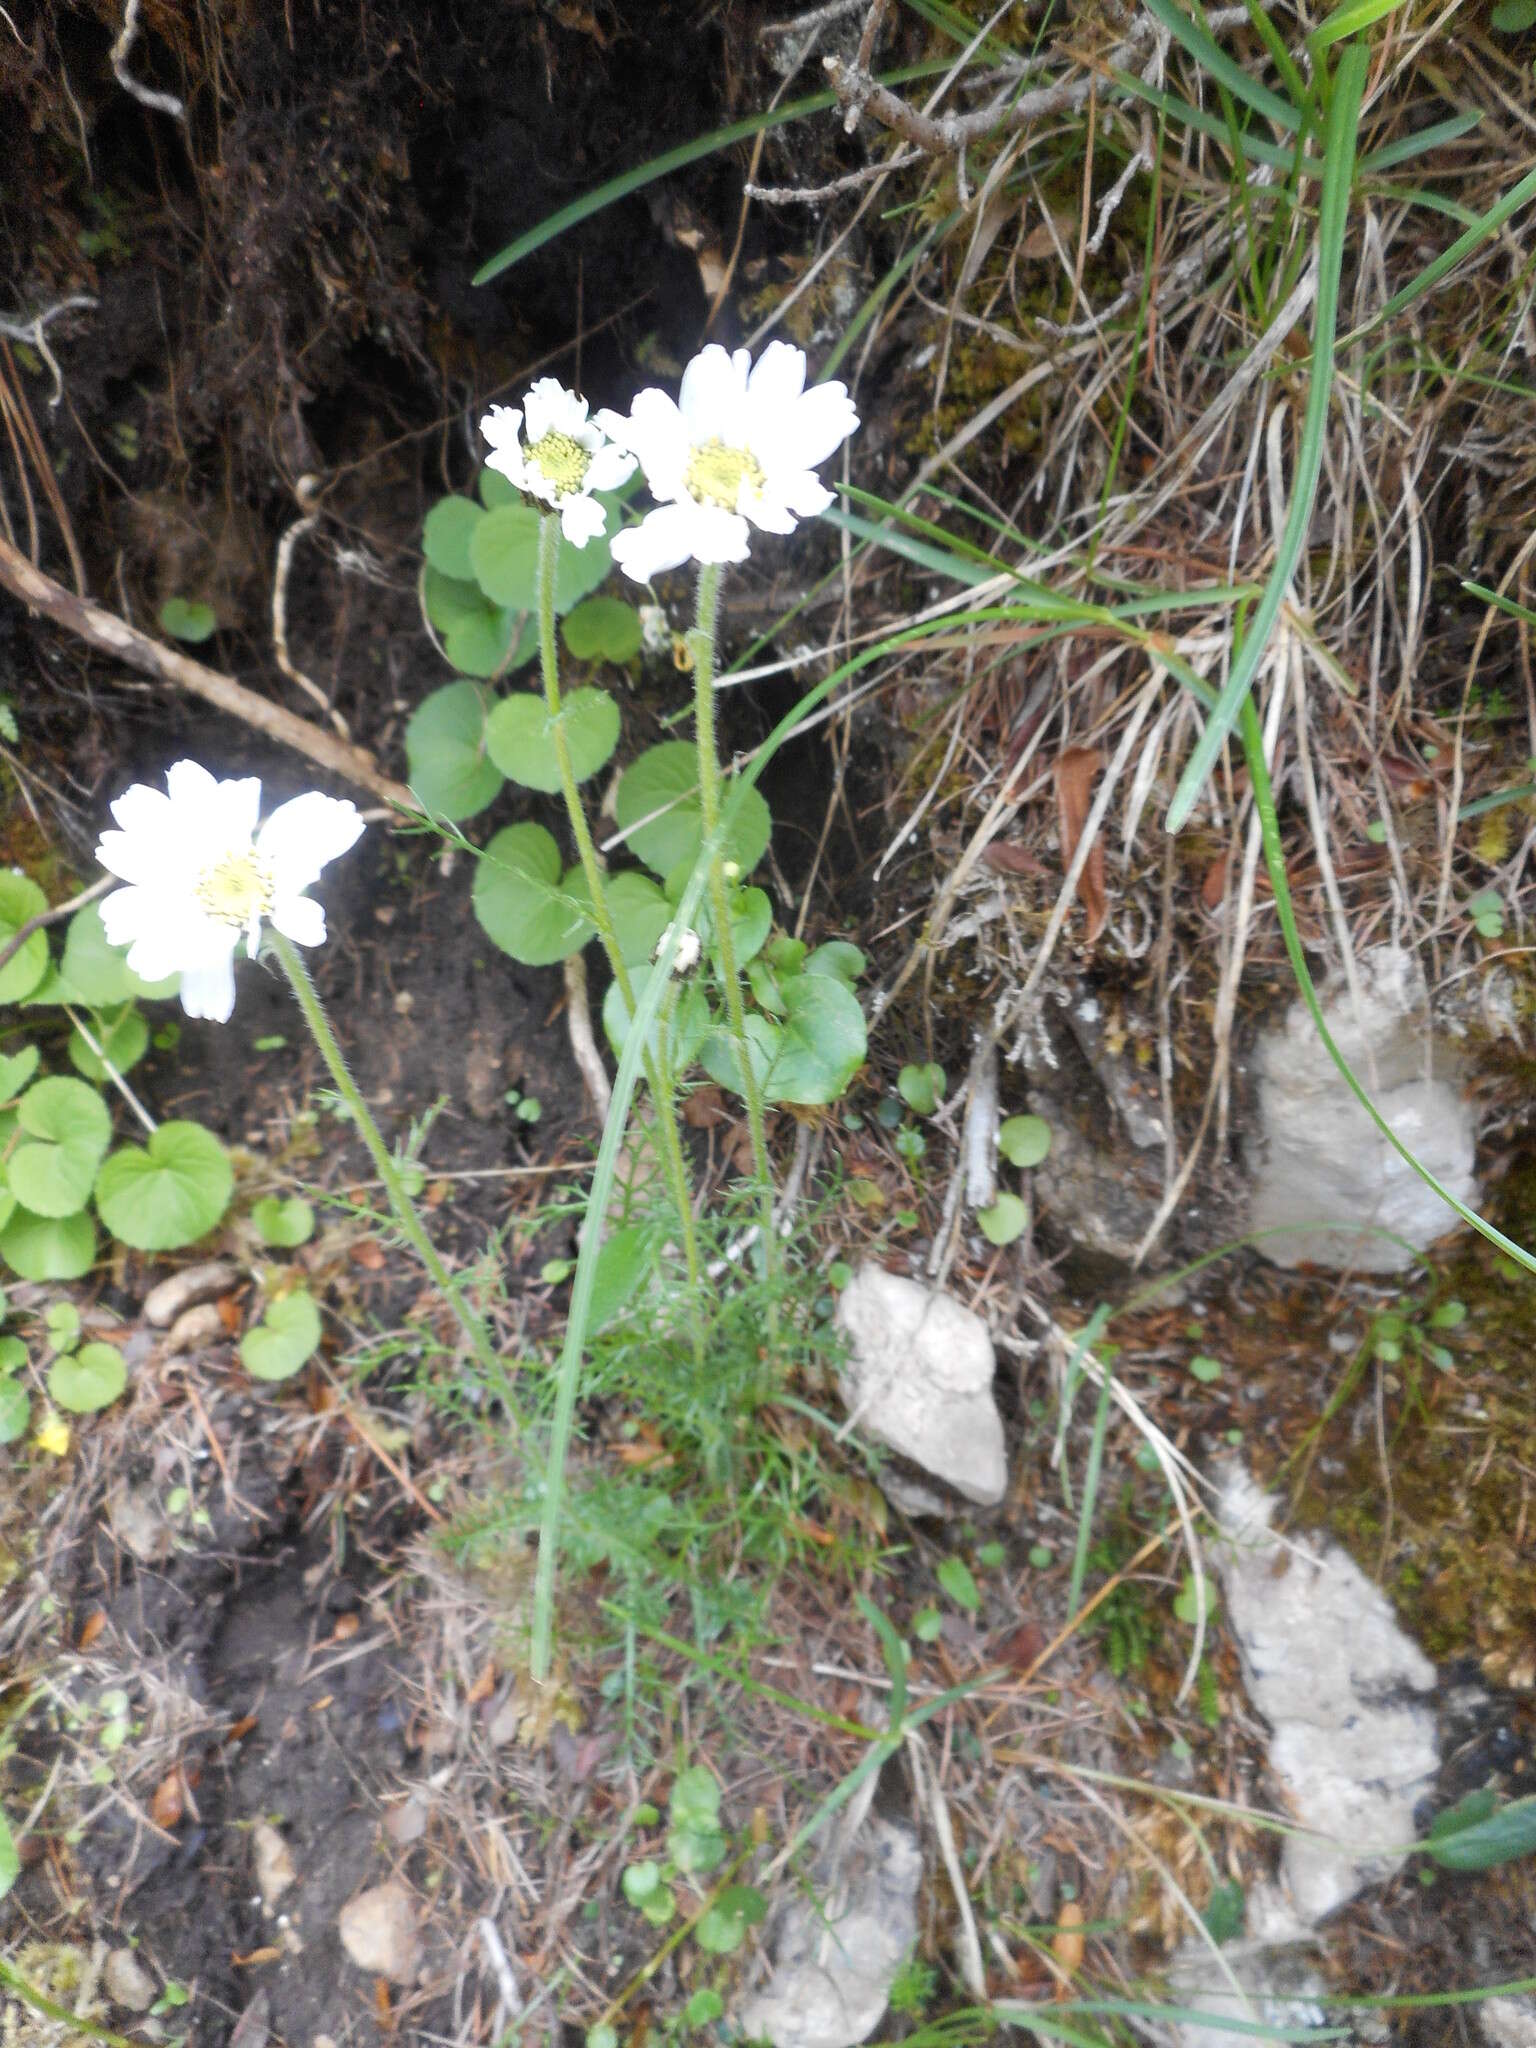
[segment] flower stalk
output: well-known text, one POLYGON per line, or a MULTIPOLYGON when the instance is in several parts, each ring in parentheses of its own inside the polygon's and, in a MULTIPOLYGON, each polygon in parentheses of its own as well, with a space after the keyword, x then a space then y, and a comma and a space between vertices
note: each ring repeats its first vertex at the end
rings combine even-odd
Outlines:
MULTIPOLYGON (((605 872, 597 856, 574 771, 562 719, 555 623, 555 591, 561 524, 559 514, 547 514, 541 519, 537 579, 538 616, 542 682, 564 801, 589 894, 598 934, 630 1019, 637 1013, 633 984, 620 947, 607 896, 605 872)), ((687 1169, 676 1118, 675 1085, 666 1051, 667 1037, 663 1029, 655 1052, 645 1050, 642 1065, 655 1110, 664 1173, 678 1216, 688 1280, 693 1345, 696 1358, 703 1361, 702 1270, 687 1169)))
POLYGON ((729 1025, 736 1050, 748 1120, 755 1175, 760 1191, 765 1269, 771 1278, 777 1270, 777 1252, 773 1182, 767 1144, 762 1091, 752 1060, 730 920, 730 902, 718 836, 721 782, 714 717, 714 683, 721 565, 707 563, 699 568, 695 626, 688 636, 695 686, 695 717, 701 817, 708 868, 708 886, 729 1025))
POLYGON ((348 1067, 304 961, 290 940, 274 927, 269 930, 269 946, 288 979, 315 1044, 366 1145, 405 1238, 453 1314, 482 1369, 501 1392, 512 1425, 521 1427, 504 1366, 483 1322, 468 1305, 423 1226, 398 1165, 348 1067))

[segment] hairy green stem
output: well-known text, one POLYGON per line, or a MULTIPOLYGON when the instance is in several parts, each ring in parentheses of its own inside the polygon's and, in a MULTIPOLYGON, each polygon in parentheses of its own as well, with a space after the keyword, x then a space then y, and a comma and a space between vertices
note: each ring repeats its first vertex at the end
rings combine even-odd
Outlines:
POLYGON ((766 1274, 775 1276, 778 1263, 774 1208, 774 1190, 766 1138, 762 1092, 752 1061, 730 919, 730 905, 722 855, 718 843, 721 781, 714 721, 714 682, 721 566, 707 563, 699 568, 695 629, 688 635, 693 664, 701 820, 708 865, 708 887, 729 1023, 736 1050, 763 1213, 763 1253, 766 1274))
MULTIPOLYGON (((555 621, 555 592, 560 532, 559 515, 551 513, 541 519, 537 577, 538 616, 542 681, 564 801, 592 905, 593 920, 629 1017, 634 1018, 636 1007, 632 981, 619 944, 606 891, 606 877, 595 848, 574 771, 562 717, 555 621)), ((656 1116, 664 1174, 678 1215, 688 1281, 694 1355, 702 1361, 704 1342, 702 1270, 688 1173, 677 1123, 674 1081, 666 1052, 666 1032, 663 1028, 656 1052, 645 1051, 643 1069, 656 1116)))
POLYGON ((400 1170, 351 1074, 305 963, 292 943, 273 927, 268 927, 268 942, 290 983, 312 1037, 370 1153, 401 1230, 459 1324, 482 1369, 501 1392, 512 1421, 520 1428, 520 1418, 512 1401, 507 1374, 483 1322, 468 1305, 421 1222, 400 1170))

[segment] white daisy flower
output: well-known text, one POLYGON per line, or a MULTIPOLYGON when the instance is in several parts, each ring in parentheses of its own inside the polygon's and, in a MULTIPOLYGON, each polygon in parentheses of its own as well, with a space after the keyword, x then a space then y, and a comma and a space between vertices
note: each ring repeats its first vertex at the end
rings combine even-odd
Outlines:
POLYGON ((636 526, 614 536, 612 555, 630 578, 644 582, 691 559, 712 565, 746 560, 751 526, 780 535, 794 532, 798 520, 819 515, 832 503, 832 494, 813 473, 860 425, 844 384, 834 381, 805 389, 806 359, 800 348, 775 340, 752 366, 749 352, 708 344, 683 372, 678 402, 656 387, 637 393, 628 418, 603 410, 597 423, 638 457, 652 493, 661 503, 636 526))
POLYGON ((128 948, 127 965, 149 982, 181 974, 181 1003, 188 1016, 227 1021, 234 1005, 233 955, 242 938, 251 957, 258 951, 263 917, 298 945, 317 946, 327 937, 324 911, 306 892, 325 865, 355 844, 364 826, 354 806, 311 791, 280 805, 258 830, 261 783, 256 778, 220 781, 194 761, 182 760, 167 770, 167 793, 136 783, 110 806, 119 830, 104 832, 96 852, 99 862, 128 885, 105 896, 99 909, 108 942, 128 948))
POLYGON ((520 489, 559 512, 564 537, 579 549, 604 532, 607 512, 590 494, 618 489, 633 472, 636 460, 588 418, 588 403, 552 378, 541 378, 528 391, 523 408, 493 405, 481 422, 481 430, 492 449, 486 464, 506 476, 520 489))

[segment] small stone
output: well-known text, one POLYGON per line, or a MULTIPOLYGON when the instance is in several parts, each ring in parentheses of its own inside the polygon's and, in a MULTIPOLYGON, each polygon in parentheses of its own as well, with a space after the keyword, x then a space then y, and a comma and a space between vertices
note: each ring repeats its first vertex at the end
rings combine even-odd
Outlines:
POLYGON ((849 1355, 841 1379, 841 1396, 862 1433, 886 1444, 978 1505, 995 1506, 1006 1492, 1007 1472, 1002 1426, 991 1391, 996 1358, 984 1321, 952 1298, 867 1262, 857 1271, 838 1299, 837 1322, 849 1340, 849 1355))
POLYGON ((103 1973, 104 1986, 111 2001, 121 2009, 136 2013, 146 2013, 159 1996, 159 1987, 133 1950, 128 1948, 120 1948, 110 1952, 106 1960, 103 1973))
POLYGON ((1486 2000, 1480 2007, 1482 2029, 1490 2048, 1536 2048, 1536 2000, 1523 1997, 1501 1996, 1486 2000))
POLYGON ((167 1328, 189 1307, 227 1292, 240 1282, 242 1269, 228 1261, 210 1261, 183 1269, 155 1286, 145 1298, 142 1311, 146 1321, 155 1328, 167 1328))
POLYGON ((427 1802, 418 1795, 413 1794, 401 1803, 386 1810, 382 1824, 391 1841, 398 1846, 408 1846, 423 1838, 427 1828, 430 1812, 427 1802))
POLYGON ((266 1909, 270 1912, 283 1894, 297 1879, 297 1870, 287 1843, 281 1833, 269 1823, 259 1821, 252 1830, 253 1867, 258 1890, 266 1909))
POLYGON ((228 1334, 223 1317, 216 1302, 208 1301, 185 1309, 171 1326, 167 1341, 174 1352, 196 1352, 226 1338, 228 1334))
POLYGON ((393 1880, 358 1894, 343 1907, 338 1919, 338 1932, 349 1959, 360 1969, 402 1985, 414 1983, 421 1961, 421 1946, 414 1898, 404 1885, 393 1880))

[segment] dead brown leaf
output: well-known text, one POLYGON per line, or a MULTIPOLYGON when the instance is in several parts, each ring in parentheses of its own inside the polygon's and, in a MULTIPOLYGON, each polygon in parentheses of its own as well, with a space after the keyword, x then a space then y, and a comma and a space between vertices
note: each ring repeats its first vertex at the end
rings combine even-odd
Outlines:
POLYGON ((158 1827, 169 1831, 177 1827, 183 1819, 186 1808, 186 1786, 181 1766, 177 1765, 163 1777, 153 1791, 148 1804, 149 1816, 158 1827))
POLYGON ((982 856, 984 864, 996 872, 1017 875, 1028 875, 1039 878, 1046 876, 1047 871, 1043 863, 1020 843, 1012 841, 993 841, 985 849, 982 856))
MULTIPOLYGON (((1092 782, 1105 763, 1097 749, 1074 747, 1063 750, 1052 767, 1056 792, 1061 857, 1064 870, 1071 868, 1090 810, 1092 782)), ((1108 915, 1102 835, 1095 838, 1077 884, 1077 893, 1088 920, 1084 943, 1091 945, 1103 930, 1108 915)))
POLYGON ((78 1650, 84 1652, 88 1650, 100 1635, 106 1624, 107 1619, 105 1610, 99 1608, 92 1611, 81 1625, 77 1643, 78 1650))
POLYGON ((1081 1903, 1070 1899, 1061 1905, 1058 1915, 1058 1930, 1052 1938, 1052 1952, 1060 1966, 1071 1975, 1080 1969, 1084 1960, 1085 1940, 1083 1932, 1084 1912, 1081 1903))

